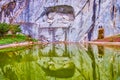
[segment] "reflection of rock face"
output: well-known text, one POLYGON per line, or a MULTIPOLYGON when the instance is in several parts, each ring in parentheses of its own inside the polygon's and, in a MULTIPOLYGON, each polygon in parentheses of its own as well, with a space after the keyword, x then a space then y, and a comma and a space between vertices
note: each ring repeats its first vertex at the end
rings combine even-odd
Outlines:
POLYGON ((62 78, 71 77, 74 75, 75 69, 75 65, 70 57, 70 52, 69 54, 68 48, 66 44, 62 45, 64 44, 49 44, 48 47, 44 48, 46 49, 41 50, 41 55, 43 56, 39 59, 41 60, 38 60, 38 64, 41 66, 44 71, 45 71, 46 75, 56 77, 62 78), (45 53, 47 54, 44 54, 45 53))

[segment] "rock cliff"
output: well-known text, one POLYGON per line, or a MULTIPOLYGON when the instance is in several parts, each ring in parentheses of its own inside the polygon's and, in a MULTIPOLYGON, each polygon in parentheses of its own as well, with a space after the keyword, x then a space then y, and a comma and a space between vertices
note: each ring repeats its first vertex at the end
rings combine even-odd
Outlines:
POLYGON ((104 37, 114 35, 120 33, 120 0, 0 0, 0 22, 5 22, 9 23, 16 24, 16 23, 21 25, 22 32, 25 34, 30 35, 34 38, 38 39, 38 40, 51 42, 52 41, 71 41, 75 42, 91 40, 97 39, 98 35, 98 30, 99 26, 102 26, 104 29, 104 37))

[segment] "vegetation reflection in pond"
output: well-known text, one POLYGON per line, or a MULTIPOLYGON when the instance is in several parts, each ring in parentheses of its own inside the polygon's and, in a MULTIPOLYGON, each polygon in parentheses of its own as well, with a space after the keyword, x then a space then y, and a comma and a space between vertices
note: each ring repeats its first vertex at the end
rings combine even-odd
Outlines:
POLYGON ((89 44, 86 48, 86 49, 82 46, 79 44, 49 44, 47 45, 40 45, 30 46, 22 48, 11 49, 7 50, 0 50, 0 80, 119 80, 120 78, 120 49, 114 49, 102 46, 92 45, 89 44))

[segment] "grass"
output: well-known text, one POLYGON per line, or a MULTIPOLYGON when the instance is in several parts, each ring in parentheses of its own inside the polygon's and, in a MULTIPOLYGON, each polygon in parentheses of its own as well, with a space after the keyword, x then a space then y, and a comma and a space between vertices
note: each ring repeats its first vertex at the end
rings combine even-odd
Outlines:
MULTIPOLYGON (((12 43, 19 42, 23 42, 28 41, 28 38, 24 35, 17 35, 14 37, 11 35, 6 35, 5 37, 0 39, 0 45, 11 44, 12 43)), ((31 39, 33 41, 37 41, 35 39, 31 39)))
POLYGON ((27 46, 28 47, 24 46, 22 47, 18 47, 10 48, 0 49, 0 53, 2 53, 13 52, 26 49, 27 48, 29 47, 27 46))

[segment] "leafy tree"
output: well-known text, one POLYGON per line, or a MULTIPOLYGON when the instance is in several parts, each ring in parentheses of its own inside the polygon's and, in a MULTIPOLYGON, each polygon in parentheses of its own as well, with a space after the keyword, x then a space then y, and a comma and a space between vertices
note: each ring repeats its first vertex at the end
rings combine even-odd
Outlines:
POLYGON ((21 32, 20 25, 15 25, 11 24, 10 26, 10 30, 13 36, 15 36, 17 32, 21 32))
POLYGON ((5 23, 0 23, 0 37, 4 37, 5 35, 9 30, 9 24, 5 23))

